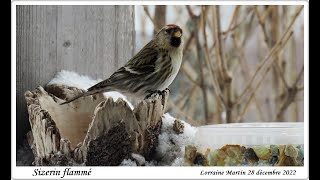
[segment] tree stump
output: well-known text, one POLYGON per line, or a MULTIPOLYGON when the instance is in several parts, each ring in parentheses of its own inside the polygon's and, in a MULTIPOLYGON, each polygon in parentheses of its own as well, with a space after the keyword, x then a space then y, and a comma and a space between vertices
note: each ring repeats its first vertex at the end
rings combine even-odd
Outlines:
POLYGON ((28 141, 35 156, 34 165, 40 166, 45 165, 65 166, 76 165, 101 166, 112 166, 119 165, 123 159, 131 158, 132 153, 139 154, 150 160, 154 156, 155 150, 158 144, 158 137, 161 128, 162 120, 169 92, 165 90, 164 95, 154 94, 149 98, 138 103, 133 110, 122 98, 115 101, 110 97, 105 97, 101 94, 85 97, 65 105, 59 104, 82 92, 80 89, 54 84, 46 87, 46 91, 41 86, 32 91, 27 91, 25 94, 29 116, 29 121, 32 129, 28 134, 28 141))

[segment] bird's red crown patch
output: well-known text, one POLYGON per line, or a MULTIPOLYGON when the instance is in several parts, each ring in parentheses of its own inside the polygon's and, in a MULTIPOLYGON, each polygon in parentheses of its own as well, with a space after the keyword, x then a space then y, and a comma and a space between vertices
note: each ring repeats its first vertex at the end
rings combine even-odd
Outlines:
POLYGON ((173 27, 177 27, 177 25, 173 24, 169 24, 166 26, 173 27))

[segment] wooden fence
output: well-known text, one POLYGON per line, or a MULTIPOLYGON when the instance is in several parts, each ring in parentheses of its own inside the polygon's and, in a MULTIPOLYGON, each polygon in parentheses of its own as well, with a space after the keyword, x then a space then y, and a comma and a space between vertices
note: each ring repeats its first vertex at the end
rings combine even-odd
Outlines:
POLYGON ((78 73, 91 76, 93 78, 107 78, 115 70, 124 64, 134 53, 135 42, 134 19, 134 6, 69 6, 17 6, 16 22, 17 44, 16 51, 17 55, 16 64, 16 78, 17 89, 16 94, 17 116, 17 143, 20 144, 25 137, 26 132, 30 129, 26 107, 26 102, 24 96, 25 90, 33 90, 39 85, 44 86, 54 77, 56 73, 62 70, 67 70, 74 71, 78 73))

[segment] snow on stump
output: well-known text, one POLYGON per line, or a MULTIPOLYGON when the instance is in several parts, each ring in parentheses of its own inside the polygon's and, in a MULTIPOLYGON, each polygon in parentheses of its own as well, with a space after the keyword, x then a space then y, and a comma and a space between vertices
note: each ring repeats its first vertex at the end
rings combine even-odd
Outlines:
POLYGON ((138 103, 132 110, 125 100, 119 98, 116 102, 110 97, 105 97, 101 94, 81 98, 66 105, 59 104, 83 92, 83 90, 76 88, 63 85, 51 84, 44 89, 39 87, 32 91, 27 91, 25 94, 29 116, 29 121, 32 129, 27 135, 29 144, 35 156, 34 165, 41 166, 46 166, 50 165, 59 166, 82 165, 95 166, 112 166, 119 165, 125 159, 131 158, 132 153, 139 154, 143 156, 148 160, 152 159, 155 154, 162 123, 162 117, 164 113, 169 91, 165 91, 163 95, 154 94, 149 98, 138 103))

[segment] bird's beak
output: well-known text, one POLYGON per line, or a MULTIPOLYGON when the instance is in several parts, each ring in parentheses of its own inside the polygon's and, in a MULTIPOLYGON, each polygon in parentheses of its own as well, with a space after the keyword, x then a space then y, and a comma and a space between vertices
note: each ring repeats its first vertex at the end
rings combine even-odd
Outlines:
POLYGON ((182 34, 181 33, 179 30, 177 31, 172 35, 175 36, 173 37, 180 38, 182 34))

